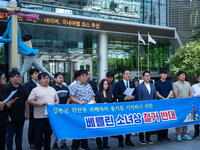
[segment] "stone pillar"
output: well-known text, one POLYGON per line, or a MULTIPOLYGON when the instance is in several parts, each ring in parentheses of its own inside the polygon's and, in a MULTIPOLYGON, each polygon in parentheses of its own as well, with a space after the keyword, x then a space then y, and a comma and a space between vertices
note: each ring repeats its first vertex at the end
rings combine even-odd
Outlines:
POLYGON ((11 52, 12 56, 12 60, 11 58, 12 66, 12 70, 18 70, 18 38, 21 38, 19 37, 18 36, 18 18, 17 14, 13 14, 12 17, 12 44, 11 42, 12 54, 11 52))
POLYGON ((98 63, 98 82, 99 84, 101 80, 106 78, 106 74, 108 70, 108 35, 106 33, 102 33, 98 35, 98 52, 99 56, 98 63))

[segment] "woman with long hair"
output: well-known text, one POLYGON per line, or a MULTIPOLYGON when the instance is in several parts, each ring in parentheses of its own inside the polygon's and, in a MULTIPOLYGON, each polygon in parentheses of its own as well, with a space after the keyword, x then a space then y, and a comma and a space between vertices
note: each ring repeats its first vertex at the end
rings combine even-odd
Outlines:
MULTIPOLYGON (((100 84, 100 88, 99 91, 96 92, 96 102, 99 103, 112 103, 112 97, 108 87, 108 81, 105 79, 103 79, 100 84)), ((99 149, 103 150, 105 147, 105 149, 109 149, 110 148, 108 144, 108 137, 103 137, 103 147, 102 145, 102 141, 100 137, 98 137, 97 139, 96 137, 96 142, 99 149)))
POLYGON ((6 98, 5 91, 4 93, 3 86, 7 85, 6 84, 6 78, 4 72, 0 71, 0 150, 5 150, 6 132, 7 134, 7 126, 9 122, 8 115, 8 108, 10 108, 11 104, 16 100, 11 100, 7 102, 3 102, 6 98))

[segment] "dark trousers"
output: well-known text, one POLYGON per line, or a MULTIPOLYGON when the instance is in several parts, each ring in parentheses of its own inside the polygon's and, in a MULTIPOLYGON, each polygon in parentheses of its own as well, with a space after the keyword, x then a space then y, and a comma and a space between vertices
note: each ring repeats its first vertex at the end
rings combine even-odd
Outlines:
POLYGON ((160 138, 164 139, 168 138, 168 129, 163 129, 165 130, 158 130, 157 133, 157 138, 160 139, 160 138))
MULTIPOLYGON (((97 137, 99 138, 96 138, 96 143, 98 146, 102 146, 102 142, 101 137, 97 137)), ((103 144, 104 146, 108 145, 108 137, 103 137, 103 144)))
MULTIPOLYGON (((139 132, 139 138, 141 140, 139 141, 144 140, 144 133, 142 131, 140 134, 139 132)), ((145 132, 145 134, 146 140, 150 139, 150 132, 145 132)))
POLYGON ((0 150, 5 150, 6 134, 7 132, 7 125, 3 125, 1 126, 0 127, 0 150))
POLYGON ((23 130, 24 122, 10 122, 7 127, 7 137, 6 142, 7 146, 7 150, 12 150, 13 140, 13 136, 15 135, 16 150, 22 150, 22 138, 23 130))
POLYGON ((194 132, 195 136, 199 136, 199 124, 195 124, 197 125, 194 125, 195 130, 195 134, 194 132))
POLYGON ((35 135, 35 144, 36 150, 41 150, 41 146, 42 138, 43 132, 44 134, 44 150, 50 150, 50 146, 51 138, 52 130, 50 125, 49 118, 36 118, 34 119, 35 135))
POLYGON ((29 125, 28 134, 28 138, 29 144, 34 144, 34 138, 35 134, 34 129, 34 121, 33 112, 30 112, 29 125))
POLYGON ((88 147, 88 140, 87 139, 83 139, 77 140, 73 139, 72 143, 72 147, 71 145, 72 149, 76 149, 77 150, 81 144, 81 148, 86 149, 84 148, 88 147))
MULTIPOLYGON (((118 138, 119 144, 123 144, 124 141, 123 135, 118 135, 118 138)), ((131 134, 126 134, 126 138, 125 141, 129 142, 130 140, 131 142, 130 136, 131 138, 131 134)))

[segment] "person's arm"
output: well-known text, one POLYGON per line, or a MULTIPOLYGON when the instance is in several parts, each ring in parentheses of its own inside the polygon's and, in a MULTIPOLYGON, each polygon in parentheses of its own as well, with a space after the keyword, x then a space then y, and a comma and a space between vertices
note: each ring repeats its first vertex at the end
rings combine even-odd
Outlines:
POLYGON ((158 99, 157 98, 157 94, 156 90, 155 85, 153 85, 154 87, 154 100, 158 99))
POLYGON ((71 100, 70 102, 70 98, 68 98, 66 104, 70 104, 71 100))
POLYGON ((178 94, 178 88, 176 84, 175 83, 173 84, 174 96, 176 98, 180 98, 180 96, 178 94))
POLYGON ((119 102, 120 102, 124 101, 125 97, 125 95, 121 95, 119 94, 120 92, 119 83, 116 83, 116 86, 114 92, 114 96, 116 100, 117 98, 119 102))
POLYGON ((136 87, 137 95, 137 100, 141 100, 141 93, 139 85, 136 87))
POLYGON ((189 93, 189 97, 192 97, 192 91, 190 89, 189 93))
POLYGON ((95 96, 93 96, 92 99, 94 101, 93 105, 94 104, 96 103, 95 98, 95 96))
POLYGON ((84 101, 80 101, 75 98, 75 97, 71 95, 70 98, 71 101, 78 104, 85 104, 85 102, 84 101))
POLYGON ((157 97, 160 99, 165 99, 162 95, 161 96, 157 90, 157 97))
POLYGON ((173 94, 173 90, 171 90, 168 95, 166 99, 170 99, 173 94))
POLYGON ((59 99, 56 99, 54 103, 55 105, 58 104, 59 104, 59 99))
POLYGON ((0 102, 0 111, 2 111, 6 103, 7 102, 0 102))
POLYGON ((48 103, 46 102, 42 102, 44 103, 37 102, 32 99, 28 100, 27 99, 27 103, 35 106, 39 106, 48 105, 48 103))
POLYGON ((26 114, 25 118, 26 120, 30 118, 29 105, 27 101, 27 99, 25 103, 26 114))

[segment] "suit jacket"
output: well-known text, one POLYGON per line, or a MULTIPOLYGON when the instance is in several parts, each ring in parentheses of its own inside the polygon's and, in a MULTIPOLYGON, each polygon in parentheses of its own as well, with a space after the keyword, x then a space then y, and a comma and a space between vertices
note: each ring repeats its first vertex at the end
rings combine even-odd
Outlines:
POLYGON ((157 99, 157 95, 155 85, 154 85, 150 83, 149 82, 150 86, 151 89, 150 94, 149 93, 149 92, 144 83, 143 81, 142 83, 138 85, 136 89, 137 93, 137 99, 138 101, 149 100, 153 100, 157 99))
POLYGON ((92 88, 94 93, 96 93, 98 90, 95 82, 94 82, 90 80, 88 83, 90 84, 92 88))
MULTIPOLYGON (((25 87, 27 95, 29 96, 32 90, 33 89, 38 86, 36 84, 33 80, 31 80, 25 84, 25 87)), ((35 108, 31 105, 29 105, 29 112, 33 112, 33 108, 35 108)))
MULTIPOLYGON (((115 87, 114 92, 115 99, 118 99, 119 102, 123 102, 126 100, 124 100, 126 96, 126 95, 123 94, 123 93, 126 89, 126 87, 123 80, 122 80, 118 82, 117 82, 115 87)), ((135 83, 131 81, 129 81, 129 87, 131 88, 135 88, 135 83)), ((133 90, 135 91, 131 94, 134 95, 135 99, 137 97, 136 90, 133 90)))

